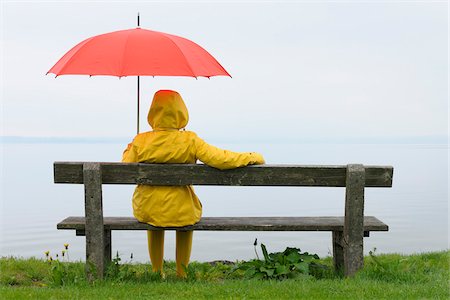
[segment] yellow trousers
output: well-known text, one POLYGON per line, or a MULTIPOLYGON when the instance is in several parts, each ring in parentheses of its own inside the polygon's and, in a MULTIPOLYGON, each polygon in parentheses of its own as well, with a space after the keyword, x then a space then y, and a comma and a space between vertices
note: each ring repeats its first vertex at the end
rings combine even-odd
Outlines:
MULTIPOLYGON (((186 277, 185 269, 188 265, 190 258, 192 246, 193 231, 176 231, 176 268, 177 276, 182 277, 186 277)), ((163 273, 164 242, 164 233, 166 233, 162 230, 160 231, 147 231, 148 241, 148 246, 150 258, 152 264, 152 268, 153 272, 158 272, 163 273)))

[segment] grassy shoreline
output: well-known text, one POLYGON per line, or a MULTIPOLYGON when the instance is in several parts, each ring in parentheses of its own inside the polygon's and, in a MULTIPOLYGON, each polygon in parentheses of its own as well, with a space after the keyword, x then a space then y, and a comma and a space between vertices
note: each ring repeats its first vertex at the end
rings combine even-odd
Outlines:
MULTIPOLYGON (((185 299, 299 299, 450 299, 449 275, 450 250, 412 255, 388 254, 365 257, 365 268, 352 278, 342 278, 331 272, 321 274, 320 278, 308 276, 284 280, 255 280, 245 279, 242 273, 230 273, 232 266, 193 262, 188 269, 189 278, 184 280, 176 278, 174 271, 174 262, 169 262, 165 264, 166 278, 162 280, 159 275, 149 272, 149 264, 125 264, 106 280, 89 283, 84 279, 84 263, 76 262, 57 264, 35 259, 0 258, 0 299, 33 299, 37 298, 52 299, 168 299, 176 298, 185 299), (63 276, 65 280, 61 281, 58 276, 63 276)), ((327 258, 320 261, 327 265, 331 265, 331 259, 327 258)))

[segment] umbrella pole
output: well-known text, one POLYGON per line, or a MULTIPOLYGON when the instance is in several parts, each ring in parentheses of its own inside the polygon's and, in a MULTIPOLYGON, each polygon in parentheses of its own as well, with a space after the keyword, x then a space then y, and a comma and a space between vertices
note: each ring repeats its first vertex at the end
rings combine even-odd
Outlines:
MULTIPOLYGON (((140 103, 140 76, 137 76, 137 134, 139 134, 139 127, 140 103)), ((140 18, 139 13, 138 11, 137 18, 137 25, 139 28, 140 24, 140 18)))
POLYGON ((140 107, 140 76, 137 76, 137 134, 139 134, 139 123, 140 107))

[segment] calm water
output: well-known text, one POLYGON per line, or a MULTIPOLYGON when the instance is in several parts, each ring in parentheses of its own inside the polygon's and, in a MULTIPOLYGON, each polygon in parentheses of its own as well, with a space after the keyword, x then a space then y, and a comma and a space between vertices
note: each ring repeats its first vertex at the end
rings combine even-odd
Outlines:
MULTIPOLYGON (((393 188, 366 189, 365 215, 375 215, 390 226, 390 232, 375 232, 365 239, 365 253, 376 247, 379 253, 397 252, 408 253, 448 249, 448 147, 443 145, 332 145, 276 144, 272 145, 254 144, 217 144, 222 147, 237 151, 258 151, 263 153, 268 163, 319 164, 338 164, 357 163, 395 166, 393 188)), ((69 215, 83 215, 83 185, 54 185, 52 165, 54 161, 119 161, 123 144, 23 144, 0 144, 3 152, 1 191, 0 256, 44 257, 43 251, 59 252, 65 243, 70 243, 70 260, 84 258, 84 237, 76 237, 74 231, 61 231, 56 229, 56 224, 69 215)), ((248 187, 196 187, 196 191, 204 206, 204 216, 301 216, 342 215, 344 207, 344 188, 248 187)), ((252 244, 255 238, 266 244, 270 251, 281 251, 287 246, 295 246, 307 251, 327 255, 331 253, 331 233, 261 232, 195 232, 192 259, 202 261, 221 259, 235 260, 254 258, 254 252, 252 244)), ((136 261, 148 261, 145 232, 113 232, 113 252, 117 251, 126 261, 132 252, 136 261)), ((104 212, 106 216, 132 216, 131 205, 132 186, 104 186, 104 212)), ((168 232, 165 245, 167 259, 174 259, 174 233, 168 232)))

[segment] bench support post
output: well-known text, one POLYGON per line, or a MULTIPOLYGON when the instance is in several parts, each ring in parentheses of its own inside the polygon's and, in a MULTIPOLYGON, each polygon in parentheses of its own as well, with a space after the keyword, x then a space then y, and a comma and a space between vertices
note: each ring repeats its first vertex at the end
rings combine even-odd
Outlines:
POLYGON ((344 263, 344 276, 353 276, 357 271, 363 267, 363 255, 364 217, 364 198, 365 176, 365 169, 363 165, 357 164, 351 164, 347 166, 346 184, 345 216, 343 237, 344 263))
POLYGON ((343 237, 343 231, 332 231, 333 254, 333 262, 335 270, 337 273, 341 273, 343 269, 344 265, 344 258, 343 237))
POLYGON ((83 163, 83 177, 85 192, 85 213, 86 223, 85 227, 86 243, 86 272, 89 280, 96 278, 102 279, 105 271, 105 249, 107 249, 105 233, 104 229, 102 203, 102 180, 100 164, 98 163, 83 163))
POLYGON ((105 245, 104 252, 104 263, 105 269, 108 267, 111 262, 112 256, 111 233, 112 235, 111 230, 107 229, 105 229, 104 232, 104 247, 105 245))

